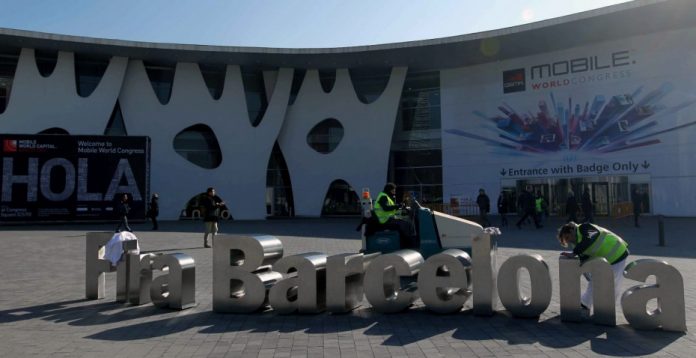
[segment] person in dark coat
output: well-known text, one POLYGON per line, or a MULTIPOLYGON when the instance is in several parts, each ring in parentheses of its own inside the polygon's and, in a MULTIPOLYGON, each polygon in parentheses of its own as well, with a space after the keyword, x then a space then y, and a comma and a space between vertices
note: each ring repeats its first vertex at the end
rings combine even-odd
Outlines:
POLYGON ((215 189, 211 187, 207 189, 206 194, 201 200, 201 204, 203 211, 204 222, 205 226, 204 239, 204 247, 208 248, 212 247, 208 242, 208 235, 210 234, 213 241, 218 231, 218 225, 219 209, 225 205, 224 201, 216 196, 215 189))
POLYGON ((116 208, 116 214, 119 219, 119 223, 115 231, 116 232, 120 232, 122 227, 127 231, 131 232, 132 231, 128 223, 127 216, 130 210, 128 203, 128 194, 123 194, 116 208))
POLYGON ((585 188, 582 195, 581 202, 582 209, 584 217, 584 222, 588 223, 592 223, 593 221, 593 205, 592 200, 590 196, 588 188, 585 188))
POLYGON ((151 219, 153 225, 152 230, 158 230, 158 223, 157 218, 159 214, 158 194, 154 193, 151 198, 151 199, 147 216, 151 219))
POLYGON ((479 209, 479 216, 482 226, 487 227, 491 225, 487 217, 487 215, 490 210, 490 200, 483 188, 479 189, 479 194, 476 201, 478 205, 479 209))
POLYGON ((632 193, 631 198, 631 200, 633 205, 634 221, 634 226, 636 227, 640 227, 639 224, 639 217, 642 210, 642 196, 640 190, 636 187, 632 193))
POLYGON ((578 205, 577 200, 575 196, 573 191, 569 191, 568 193, 568 197, 566 203, 566 212, 568 216, 567 222, 578 222, 577 217, 578 205))
POLYGON ((503 227, 507 227, 508 225, 508 221, 506 216, 508 209, 509 204, 508 202, 508 198, 504 191, 501 191, 497 201, 497 206, 498 212, 501 218, 501 226, 503 227))
POLYGON ((539 219, 535 212, 535 200, 533 195, 531 192, 531 187, 527 187, 520 195, 518 199, 518 205, 523 213, 523 215, 515 225, 520 229, 522 224, 527 218, 532 217, 534 221, 535 227, 538 229, 544 227, 539 223, 539 219))

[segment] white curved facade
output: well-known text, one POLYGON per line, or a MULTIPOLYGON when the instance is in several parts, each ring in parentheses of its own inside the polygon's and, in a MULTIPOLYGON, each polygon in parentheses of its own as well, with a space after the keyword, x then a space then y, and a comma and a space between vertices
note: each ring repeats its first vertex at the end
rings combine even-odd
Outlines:
MULTIPOLYGON (((403 125, 409 103, 414 103, 415 122, 424 122, 421 133, 435 144, 443 137, 443 145, 436 148, 444 159, 433 167, 441 168, 439 180, 440 190, 440 203, 482 186, 495 195, 509 178, 477 173, 477 167, 469 167, 461 148, 478 145, 476 141, 454 142, 445 130, 457 130, 459 117, 468 115, 477 106, 461 96, 482 97, 483 103, 498 95, 500 73, 516 65, 516 59, 542 58, 546 55, 601 48, 630 39, 631 46, 640 46, 642 35, 658 42, 661 34, 677 30, 696 35, 696 5, 686 0, 654 1, 644 0, 514 28, 450 38, 395 44, 338 49, 274 49, 155 44, 65 36, 0 29, 0 47, 21 48, 5 113, 0 114, 0 133, 33 134, 49 128, 63 128, 71 134, 103 134, 118 102, 128 134, 151 137, 151 191, 160 193, 161 218, 177 219, 188 200, 211 185, 225 201, 234 219, 264 219, 267 215, 267 169, 276 141, 287 164, 296 216, 320 217, 330 183, 341 179, 357 191, 367 186, 375 197, 386 181, 419 172, 428 162, 415 169, 400 168, 399 159, 393 155, 398 137, 410 138, 417 128, 403 125), (198 124, 208 125, 217 139, 223 160, 215 169, 204 169, 176 153, 173 143, 178 132, 198 124), (86 97, 77 95, 75 53, 93 54, 112 58, 93 93, 86 97), (263 70, 267 104, 258 127, 251 124, 242 67, 263 70), (377 99, 367 105, 360 100, 350 70, 367 68, 389 73, 388 82, 377 99), (317 124, 330 117, 339 121, 343 129, 341 141, 331 153, 319 153, 308 144, 308 134, 317 124), (166 105, 159 102, 143 61, 176 63, 170 98, 166 105), (419 97, 409 102, 409 75, 425 72, 437 74, 440 83, 432 93, 444 93, 441 113, 439 99, 419 97), (198 63, 213 63, 226 66, 223 90, 219 100, 212 97, 198 63), (39 75, 34 49, 59 52, 54 71, 47 78, 39 75), (319 69, 336 73, 332 90, 326 93, 321 85, 319 69), (295 93, 292 85, 298 70, 306 71, 295 93), (493 52, 481 50, 483 43, 496 45, 493 52), (428 111, 419 110, 422 101, 431 101, 428 111), (491 73, 492 79, 481 79, 483 73, 491 73)), ((655 180, 652 212, 676 215, 696 215, 690 208, 671 209, 669 202, 681 193, 668 191, 659 184, 689 186, 691 170, 682 165, 683 178, 655 180)), ((483 153, 470 163, 489 162, 483 153)))

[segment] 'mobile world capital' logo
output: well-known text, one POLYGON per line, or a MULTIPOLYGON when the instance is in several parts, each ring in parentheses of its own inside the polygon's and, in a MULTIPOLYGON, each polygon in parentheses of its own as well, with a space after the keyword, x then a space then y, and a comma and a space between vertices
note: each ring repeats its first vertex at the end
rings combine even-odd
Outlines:
POLYGON ((544 89, 567 86, 571 84, 580 84, 611 79, 617 79, 630 77, 630 71, 618 71, 614 69, 631 65, 637 62, 631 59, 629 50, 623 50, 604 55, 594 55, 535 65, 525 68, 503 71, 503 93, 526 91, 526 74, 529 74, 532 90, 544 89), (554 79, 554 77, 600 71, 606 71, 599 74, 592 74, 562 79, 554 79))

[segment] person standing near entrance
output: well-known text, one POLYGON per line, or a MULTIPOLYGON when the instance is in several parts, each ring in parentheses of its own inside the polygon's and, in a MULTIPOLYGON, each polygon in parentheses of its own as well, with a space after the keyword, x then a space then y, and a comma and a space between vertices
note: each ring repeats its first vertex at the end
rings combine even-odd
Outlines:
POLYGON ((639 218, 640 214, 642 211, 642 195, 640 190, 636 187, 632 193, 631 198, 632 203, 633 207, 634 221, 634 226, 636 227, 640 227, 639 224, 639 218))
POLYGON ((573 191, 569 191, 568 193, 568 197, 566 203, 566 212, 568 216, 567 222, 578 222, 577 218, 578 204, 575 196, 573 191))
POLYGON ((503 227, 507 227, 508 225, 508 221, 506 216, 508 209, 509 204, 508 202, 508 198, 504 191, 501 190, 497 202, 497 206, 498 212, 501 218, 501 226, 503 227))
POLYGON ((544 215, 545 215, 546 203, 544 198, 541 192, 537 191, 535 199, 535 213, 538 219, 539 224, 543 223, 544 215))
POLYGON ((539 223, 539 220, 535 213, 535 200, 531 191, 531 187, 527 186, 525 190, 521 193, 518 199, 518 205, 521 209, 524 214, 515 225, 520 229, 522 224, 525 220, 531 216, 533 219, 537 229, 544 227, 539 223))
MULTIPOLYGON (((614 281, 615 299, 618 299, 622 291, 621 285, 627 256, 629 256, 628 244, 620 237, 614 233, 600 226, 588 223, 578 224, 571 222, 560 226, 557 238, 563 248, 571 247, 573 252, 562 252, 561 255, 572 258, 577 257, 583 262, 593 258, 604 258, 611 266, 614 276, 614 281)), ((593 302, 593 286, 591 277, 586 275, 589 282, 586 290, 581 297, 581 305, 586 309, 591 309, 593 302)))
POLYGON ((587 187, 585 187, 582 195, 581 202, 582 209, 584 218, 584 222, 588 223, 592 223, 593 219, 593 204, 587 187))
POLYGON ((153 225, 152 230, 158 230, 158 223, 157 218, 159 214, 158 194, 154 193, 151 198, 147 215, 151 220, 153 225))
POLYGON ((215 188, 209 187, 206 192, 206 196, 201 201, 203 212, 205 228, 204 237, 204 247, 209 248, 212 246, 208 243, 208 235, 211 234, 211 239, 214 245, 214 238, 218 231, 218 227, 219 209, 226 204, 220 198, 215 195, 215 188))
POLYGON ((130 232, 132 231, 129 225, 127 216, 130 210, 128 203, 128 194, 123 194, 120 201, 117 206, 116 212, 119 219, 119 223, 115 231, 116 232, 120 232, 122 227, 127 231, 130 232))
POLYGON ((481 223, 481 225, 485 227, 489 227, 490 223, 487 217, 487 215, 490 210, 490 202, 489 198, 485 192, 484 188, 479 189, 479 194, 476 201, 478 205, 479 209, 479 216, 481 223))

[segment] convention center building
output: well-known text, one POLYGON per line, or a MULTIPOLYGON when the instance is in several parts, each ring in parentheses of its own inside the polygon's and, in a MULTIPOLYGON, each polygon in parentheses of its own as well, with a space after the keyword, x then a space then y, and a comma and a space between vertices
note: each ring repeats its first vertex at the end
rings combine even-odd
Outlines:
MULTIPOLYGON (((311 217, 357 214, 362 190, 368 188, 374 199, 387 181, 396 183, 401 194, 412 194, 422 203, 463 214, 483 188, 494 205, 499 195, 506 195, 510 211, 515 211, 515 198, 527 187, 546 196, 551 214, 564 215, 567 196, 589 191, 598 216, 612 215, 637 192, 642 196, 642 212, 658 215, 696 216, 696 7, 696 0, 639 0, 572 15, 498 30, 429 40, 340 48, 261 48, 137 42, 0 29, 0 134, 30 134, 132 136, 149 137, 149 193, 159 193, 160 219, 196 217, 196 197, 213 186, 235 220, 288 216, 311 217)), ((16 167, 4 165, 3 190, 30 182, 16 167)), ((42 172, 38 186, 43 191, 61 192, 44 186, 42 172)))

